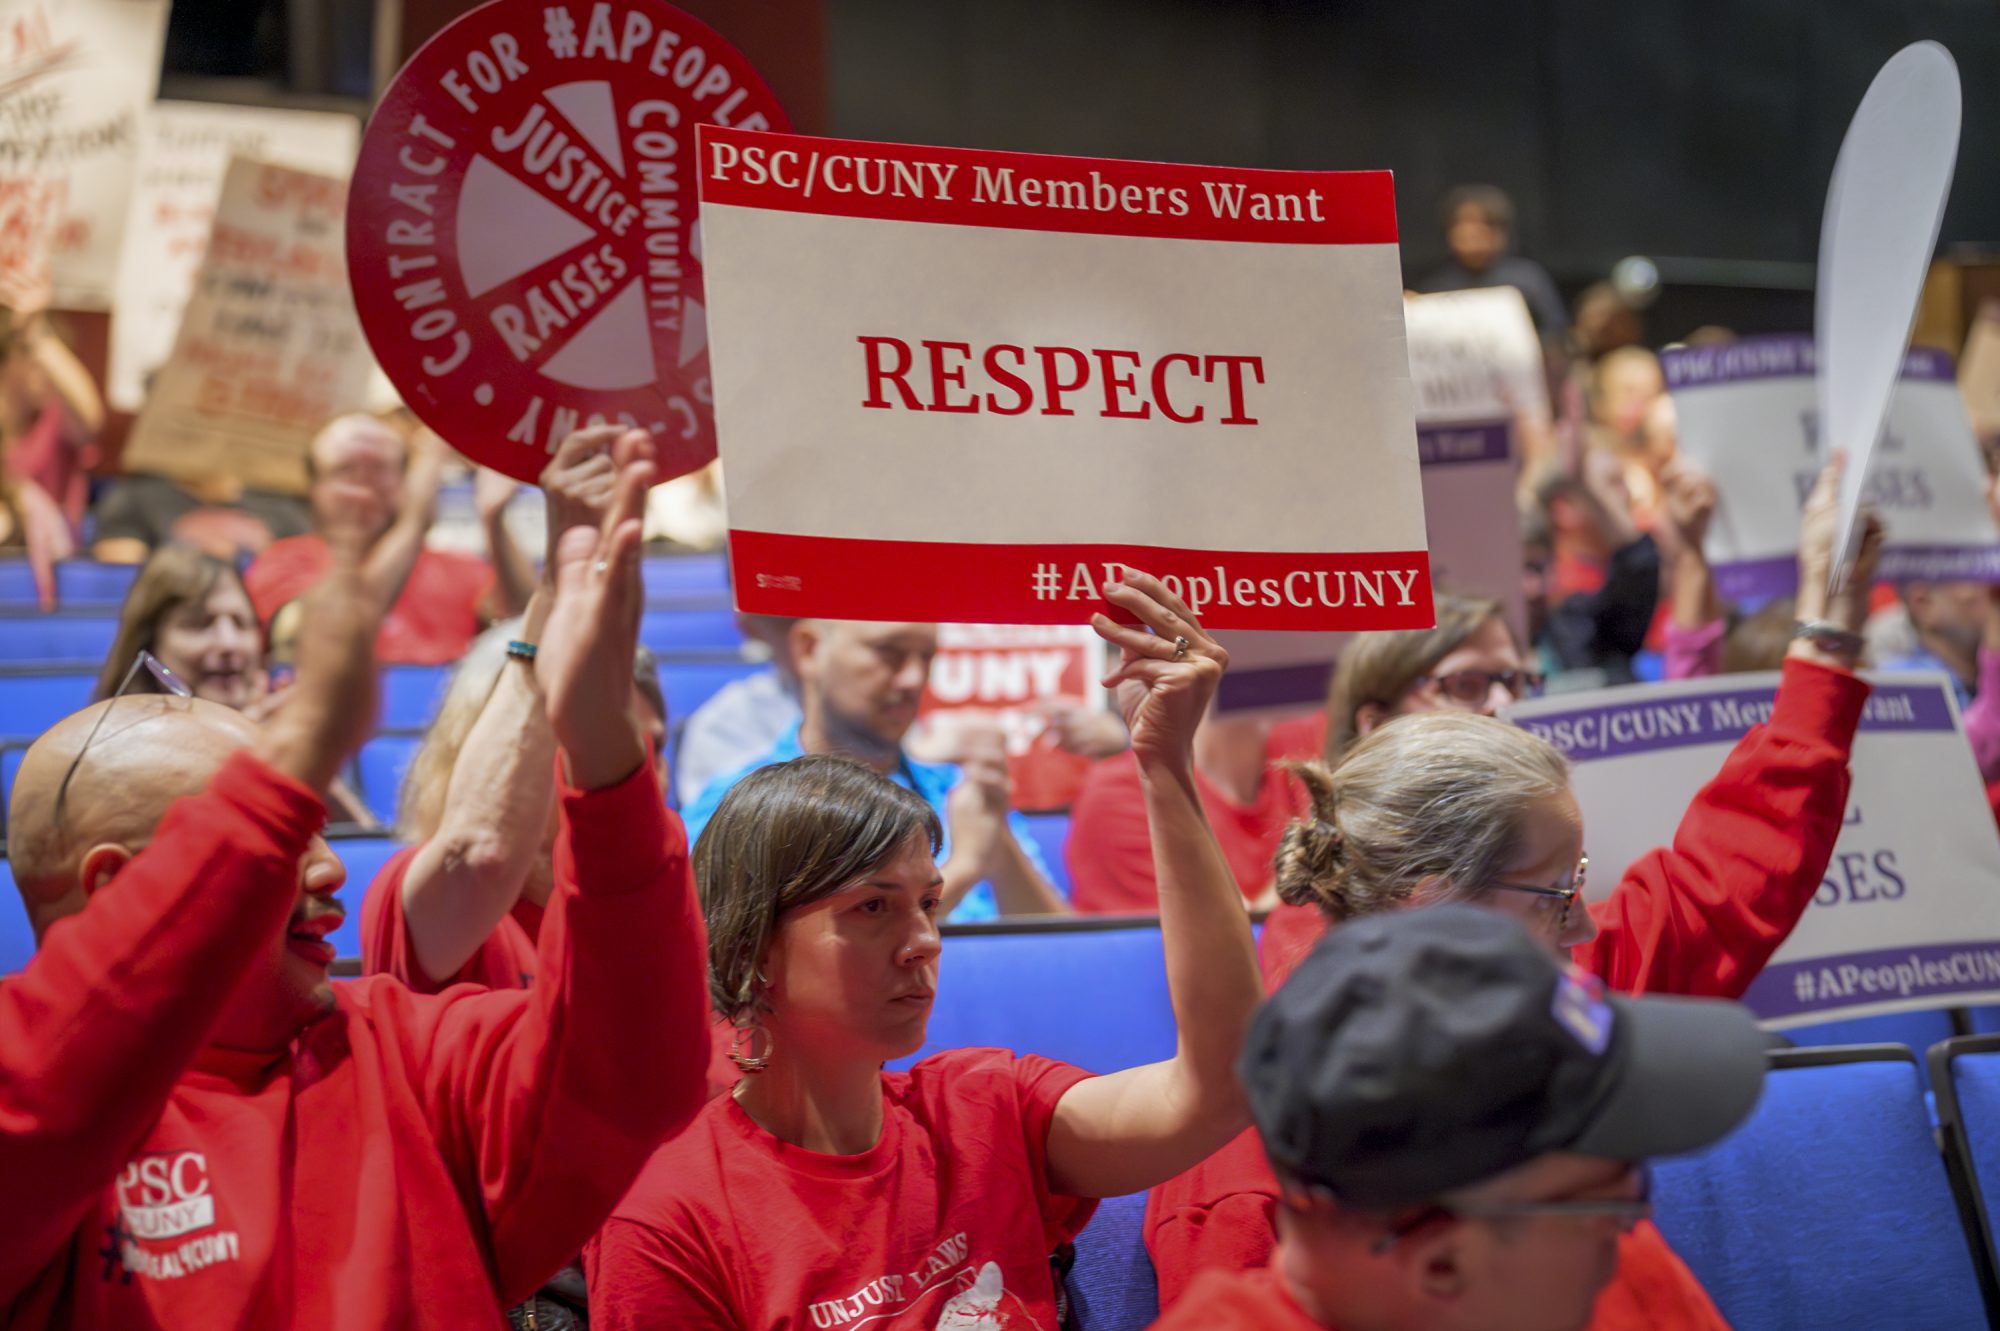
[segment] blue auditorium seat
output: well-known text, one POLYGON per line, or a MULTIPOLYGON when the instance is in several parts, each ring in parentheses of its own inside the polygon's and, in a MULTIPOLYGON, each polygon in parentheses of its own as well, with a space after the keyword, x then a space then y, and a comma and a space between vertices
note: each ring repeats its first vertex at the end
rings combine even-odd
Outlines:
POLYGON ((1990 1303, 2000 1308, 2000 1254, 1996 1254, 1991 1219, 2000 1201, 2000 1035, 1981 1034, 1954 1038, 1931 1047, 1927 1059, 1935 1092, 1940 1139, 1957 1189, 1967 1230, 1975 1235, 1990 1303))
POLYGON ((379 727, 383 730, 420 730, 427 727, 441 701, 453 667, 446 665, 390 665, 380 670, 381 712, 379 727))
POLYGON ((358 754, 356 765, 360 796, 374 816, 385 824, 393 824, 403 777, 409 763, 422 743, 421 735, 405 733, 382 733, 366 742, 358 754))
POLYGON ((98 672, 94 666, 89 669, 47 670, 0 670, 0 738, 31 740, 62 718, 88 705, 98 672))
POLYGON ((725 685, 764 670, 767 666, 728 655, 717 654, 708 657, 662 656, 658 659, 659 678, 666 701, 670 723, 682 722, 725 685))
POLYGON ((1842 1045, 1898 1044, 1919 1052, 1958 1033, 1951 1010, 1940 1008, 1848 1019, 1791 1028, 1778 1032, 1800 1048, 1842 1045))
POLYGON ((1985 1006, 1966 1009, 1969 1034, 2000 1034, 2000 1007, 1985 1006))
POLYGON ((345 922, 331 937, 341 959, 357 959, 361 956, 360 924, 363 899, 369 885, 389 858, 402 848, 400 843, 387 836, 368 835, 330 838, 329 844, 346 869, 347 879, 338 896, 347 913, 345 922))
POLYGON ((1103 1073, 1172 1057, 1176 1046, 1176 1029, 1167 992, 1163 955, 1156 921, 1097 917, 1033 922, 1003 922, 946 926, 939 970, 939 992, 924 1047, 914 1057, 891 1065, 897 1069, 933 1052, 964 1047, 995 1047, 1042 1055, 1103 1073))
POLYGON ((713 608, 693 609, 646 609, 642 620, 641 641, 658 656, 664 657, 694 651, 724 649, 734 651, 742 649, 743 637, 733 612, 724 605, 713 608))
MULTIPOLYGON (((71 560, 56 564, 56 585, 58 605, 71 608, 90 607, 116 609, 122 602, 139 569, 139 565, 103 564, 85 560, 71 560)), ((39 605, 30 566, 24 558, 0 558, 0 607, 34 610, 39 605)))
POLYGON ((717 552, 705 554, 693 553, 645 556, 642 568, 647 597, 679 597, 730 592, 726 557, 717 552))
POLYGON ((1143 1219, 1147 1195, 1143 1192, 1101 1201, 1093 1217, 1075 1241, 1075 1261, 1065 1281, 1075 1331, 1141 1331, 1157 1319, 1159 1312, 1157 1277, 1143 1245, 1143 1219))
POLYGON ((1070 873, 1065 851, 1070 828, 1070 819, 1067 813, 1024 814, 1024 820, 1050 870, 1054 885, 1066 899, 1070 894, 1071 886, 1070 873))
POLYGON ((1703 1284, 1735 1331, 1877 1331, 1884 1327, 1971 1331, 1987 1325, 1975 1264, 1937 1148, 1913 1054, 1893 1045, 1775 1051, 1763 1098, 1750 1119, 1727 1139, 1706 1151, 1655 1166, 1655 1216, 1661 1231, 1703 1284))
POLYGON ((0 664, 86 666, 94 670, 105 657, 117 632, 117 614, 108 611, 48 613, 13 611, 0 616, 0 664))
POLYGON ((0 857, 0 975, 10 974, 24 968, 35 949, 35 942, 21 898, 16 890, 10 862, 0 857))

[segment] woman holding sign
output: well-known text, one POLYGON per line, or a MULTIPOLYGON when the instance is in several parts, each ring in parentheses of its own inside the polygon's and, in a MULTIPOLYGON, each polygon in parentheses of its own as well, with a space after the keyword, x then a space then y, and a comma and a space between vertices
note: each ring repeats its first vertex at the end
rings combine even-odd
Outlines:
MULTIPOLYGON (((1336 768, 1310 763, 1298 769, 1312 796, 1312 816, 1291 826, 1277 858, 1277 889, 1285 904, 1270 916, 1261 943, 1266 980, 1274 989, 1330 925, 1381 911, 1461 901, 1516 915, 1540 939, 1619 991, 1738 998, 1794 927, 1819 887, 1839 832, 1849 785, 1846 763, 1869 687, 1854 674, 1882 531, 1872 515, 1842 593, 1827 597, 1835 538, 1837 464, 1824 472, 1804 512, 1800 554, 1802 635, 1792 643, 1771 719, 1748 733, 1686 813, 1674 841, 1636 862, 1603 900, 1584 902, 1584 831, 1565 761, 1553 747, 1523 730, 1468 710, 1409 713, 1362 736, 1336 768)), ((1202 1268, 1250 1269, 1270 1258, 1278 1188, 1254 1134, 1245 1134, 1195 1169, 1156 1189, 1149 1201, 1145 1235, 1167 1307, 1202 1268)), ((1622 1239, 1620 1271, 1597 1304, 1597 1331, 1724 1327, 1706 1294, 1649 1223, 1622 1239)))
POLYGON ((1106 600, 1154 631, 1118 625, 1100 613, 1093 626, 1123 653, 1112 677, 1142 773, 1159 880, 1161 928, 1180 1044, 1174 1059, 1101 1077, 1035 1056, 994 1049, 948 1051, 891 1074, 882 1065, 921 1047, 938 979, 939 823, 927 804, 871 770, 844 759, 812 755, 753 772, 728 793, 696 846, 696 878, 709 928, 712 997, 741 1033, 734 1056, 747 1074, 732 1095, 714 1099, 690 1130, 661 1149, 586 1255, 598 1329, 828 1327, 866 1318, 873 1327, 1055 1328, 1059 1322, 1049 1253, 1081 1230, 1098 1197, 1126 1194, 1168 1178, 1224 1143, 1248 1122, 1233 1063, 1261 989, 1243 900, 1202 813, 1192 767, 1193 733, 1214 694, 1227 658, 1181 600, 1136 572, 1106 589, 1106 600))

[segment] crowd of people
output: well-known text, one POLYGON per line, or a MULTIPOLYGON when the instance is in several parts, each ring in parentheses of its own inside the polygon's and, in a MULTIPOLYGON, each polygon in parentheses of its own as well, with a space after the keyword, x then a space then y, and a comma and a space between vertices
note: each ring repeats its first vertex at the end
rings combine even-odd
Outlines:
POLYGON ((205 497, 157 477, 121 477, 84 505, 101 405, 33 290, 0 292, 0 434, 6 462, 1 538, 45 565, 79 550, 140 563, 91 705, 38 738, 14 778, 6 850, 40 948, 0 989, 0 1157, 24 1199, 0 1220, 0 1326, 465 1327, 561 1313, 602 1328, 1061 1327, 1063 1256, 1102 1198, 1141 1193, 1165 1328, 1724 1329, 1723 1315, 1649 1218, 1646 1161, 1719 1141, 1757 1102, 1768 1041, 1738 1001, 1811 904, 1840 834, 1869 664, 1942 669, 1957 683, 1980 772, 2000 792, 2000 614, 1983 584, 1875 585, 1883 528, 1868 512, 1849 572, 1835 585, 1838 459, 1800 513, 1797 597, 1758 608, 1723 604, 1705 554, 1716 486, 1675 451, 1671 404, 1636 311, 1601 284, 1567 310, 1546 272, 1511 252, 1507 197, 1478 187, 1447 201, 1451 263, 1422 288, 1519 287, 1548 349, 1557 419, 1520 431, 1524 621, 1495 601, 1443 589, 1432 630, 1355 635, 1312 714, 1276 723, 1214 710, 1229 652, 1167 585, 1140 570, 1100 588, 1107 707, 1053 711, 1050 735, 1089 760, 1059 874, 1013 809, 1001 734, 973 726, 936 753, 913 730, 939 639, 936 625, 743 618, 769 665, 672 718, 639 631, 653 444, 643 431, 587 426, 562 441, 540 477, 547 537, 538 553, 505 520, 516 485, 487 473, 473 481, 483 558, 432 547, 449 450, 412 421, 355 414, 329 422, 310 446, 304 495, 205 497), (952 1049, 885 1071, 925 1047, 949 922, 1074 912, 1156 914, 1177 1038, 1168 1059, 1097 1076, 1026 1050, 952 1049), (1565 758, 1497 713, 1549 686, 1628 683, 1650 650, 1670 677, 1778 670, 1777 702, 1687 808, 1672 842, 1586 886, 1586 831, 1565 758), (342 776, 373 729, 379 663, 452 664, 450 683, 404 780, 392 831, 403 847, 359 893, 363 979, 331 980, 345 872, 322 830, 373 819, 342 776))

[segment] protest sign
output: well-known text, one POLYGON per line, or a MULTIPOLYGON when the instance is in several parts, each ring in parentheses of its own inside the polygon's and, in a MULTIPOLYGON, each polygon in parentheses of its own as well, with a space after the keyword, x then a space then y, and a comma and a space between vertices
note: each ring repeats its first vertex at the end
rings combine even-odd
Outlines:
POLYGON ((125 447, 125 466, 207 486, 224 476, 248 488, 303 494, 306 450, 313 435, 334 416, 362 406, 372 365, 349 299, 341 238, 345 181, 239 157, 230 161, 206 250, 169 359, 162 367, 125 447))
POLYGON ((355 300, 369 341, 411 410, 467 456, 523 480, 536 478, 556 444, 582 423, 622 422, 654 433, 662 479, 699 469, 715 456, 701 234, 691 160, 698 121, 760 129, 787 124, 771 93, 748 63, 713 30, 659 0, 598 0, 594 3, 492 0, 453 22, 418 50, 388 88, 368 125, 354 177, 348 231, 355 300))
POLYGON ((144 110, 157 91, 168 8, 167 0, 0 0, 0 239, 0 265, 32 267, 46 263, 53 279, 56 307, 101 310, 110 304, 144 110))
POLYGON ((1542 346, 1523 297, 1511 286, 1406 297, 1405 314, 1416 417, 1420 425, 1472 421, 1510 421, 1520 414, 1545 423, 1551 416, 1542 346))
MULTIPOLYGON (((1679 449, 1715 477, 1719 498, 1705 547, 1723 597, 1754 602, 1795 592, 1799 510, 1814 484, 1822 460, 1814 391, 1815 349, 1811 339, 1796 336, 1745 339, 1720 346, 1668 349, 1661 363, 1675 407, 1679 449)), ((1884 580, 2000 580, 2000 536, 1985 504, 1985 468, 1945 352, 1918 347, 1905 359, 1866 492, 1884 519, 1887 541, 1878 571, 1884 580)))
POLYGON ((1936 42, 1920 41, 1903 48, 1878 71, 1847 129, 1828 190, 1817 271, 1815 330, 1820 365, 1816 383, 1823 459, 1840 450, 1847 460, 1839 491, 1838 532, 1829 590, 1837 589, 1857 538, 1856 520, 1941 224, 1955 165, 1962 112, 1959 78, 1951 55, 1936 42))
POLYGON ((1105 706, 1101 679, 1105 665, 1104 644, 1090 628, 1078 626, 1004 626, 943 624, 939 627, 939 648, 920 705, 920 720, 908 743, 913 753, 936 752, 950 761, 957 751, 957 737, 972 727, 997 726, 1006 745, 1014 808, 1035 811, 1066 809, 1072 803, 1091 760, 1063 751, 1048 728, 1052 713, 1067 706, 1098 711, 1105 706))
POLYGON ((117 270, 117 299, 112 323, 106 393, 113 407, 135 412, 143 402, 146 378, 166 359, 207 243, 210 224, 231 155, 241 156, 343 178, 351 171, 359 138, 359 122, 347 115, 177 101, 155 102, 144 118, 125 235, 117 270))
POLYGON ((734 587, 745 611, 852 618, 1020 623, 1079 623, 1102 604, 1101 585, 1126 565, 1161 575, 1213 627, 1321 629, 1428 625, 1431 595, 1404 344, 1392 187, 1387 173, 1269 172, 759 135, 702 127, 699 138, 717 412, 728 485, 734 587))
MULTIPOLYGON (((1744 1001, 1778 1026, 1870 1013, 2000 999, 2000 841, 1948 682, 1941 674, 1878 675, 1852 750, 1853 781, 1842 831, 1822 883, 1800 923, 1749 989, 1744 1001)), ((1737 675, 1550 697, 1511 707, 1506 717, 1553 744, 1570 759, 1592 864, 1587 893, 1594 900, 1612 891, 1628 866, 1654 847, 1671 844, 1681 816, 1700 788, 1716 775, 1735 741, 1771 713, 1778 675, 1737 675)))

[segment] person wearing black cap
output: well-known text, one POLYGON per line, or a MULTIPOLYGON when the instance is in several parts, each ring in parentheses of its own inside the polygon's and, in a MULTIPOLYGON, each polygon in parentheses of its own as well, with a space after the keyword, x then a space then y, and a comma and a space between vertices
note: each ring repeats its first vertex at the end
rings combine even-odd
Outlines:
POLYGON ((1580 1331, 1618 1266, 1619 1236, 1649 1216, 1646 1160, 1704 1148, 1746 1119, 1761 1092, 1767 1040, 1747 1010, 1726 1000, 1611 996, 1596 977, 1563 964, 1511 918, 1469 906, 1447 906, 1362 919, 1330 935, 1256 1014, 1238 1064, 1259 1136, 1281 1185, 1277 1248, 1269 1267, 1245 1273, 1205 1271, 1157 1329, 1336 1328, 1340 1331, 1580 1331))

